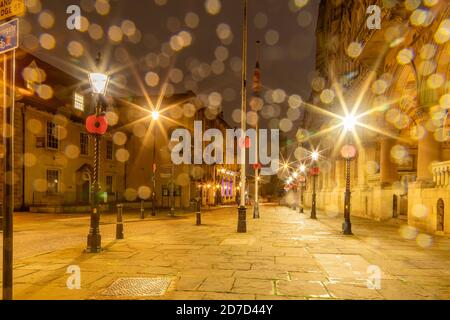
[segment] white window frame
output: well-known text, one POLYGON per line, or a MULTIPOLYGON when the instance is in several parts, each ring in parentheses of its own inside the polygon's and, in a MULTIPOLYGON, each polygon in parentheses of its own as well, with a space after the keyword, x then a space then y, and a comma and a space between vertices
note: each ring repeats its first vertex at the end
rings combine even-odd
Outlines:
POLYGON ((110 193, 114 193, 115 178, 114 175, 108 174, 107 174, 105 178, 105 188, 107 192, 108 190, 107 191, 108 185, 108 177, 112 178, 111 179, 111 188, 110 193))
POLYGON ((47 121, 46 128, 46 148, 50 150, 59 150, 60 144, 59 138, 59 134, 60 134, 58 126, 55 122, 51 121, 47 121), (52 138, 54 138, 56 142, 57 145, 56 148, 52 146, 50 146, 50 138, 49 126, 50 124, 54 126, 54 133, 52 134, 52 138))
POLYGON ((90 147, 89 134, 85 132, 81 131, 79 135, 80 153, 81 156, 89 156, 90 151, 89 149, 90 147), (87 138, 86 147, 86 153, 82 153, 83 148, 82 147, 82 136, 85 136, 87 138))
MULTIPOLYGON (((54 194, 58 194, 60 190, 61 178, 61 170, 53 168, 47 168, 46 171, 46 177, 47 185, 51 184, 50 183, 49 178, 49 173, 50 171, 58 173, 57 174, 56 191, 57 192, 50 192, 48 188, 47 191, 47 193, 54 194)), ((54 184, 54 181, 53 182, 54 184)))
POLYGON ((73 103, 74 109, 78 110, 79 111, 84 112, 85 110, 85 100, 84 96, 77 92, 74 92, 73 103))

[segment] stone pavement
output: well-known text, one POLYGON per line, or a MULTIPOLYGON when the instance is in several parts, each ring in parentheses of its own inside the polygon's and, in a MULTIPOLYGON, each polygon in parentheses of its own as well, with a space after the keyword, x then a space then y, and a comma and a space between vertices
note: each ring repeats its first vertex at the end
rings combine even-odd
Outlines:
MULTIPOLYGON (((83 220, 83 240, 69 247, 15 260, 14 289, 14 299, 210 299, 382 299, 450 299, 450 238, 425 235, 397 223, 383 223, 353 218, 354 236, 344 236, 340 233, 342 218, 319 214, 316 221, 285 207, 273 206, 262 206, 260 220, 253 220, 248 209, 248 233, 236 234, 237 210, 233 207, 203 214, 203 226, 195 226, 195 215, 187 215, 174 220, 166 219, 141 221, 125 224, 125 240, 113 240, 114 230, 112 225, 102 227, 104 251, 99 254, 88 254, 83 252, 87 220, 83 220), (156 278, 171 280, 166 293, 160 297, 110 296, 105 290, 119 278, 156 278), (71 290, 67 288, 66 282, 70 275, 65 272, 70 265, 79 266, 81 271, 81 290, 71 290), (367 284, 370 274, 366 272, 371 264, 381 271, 380 289, 369 289, 367 284)), ((39 238, 39 228, 34 235, 39 238)))

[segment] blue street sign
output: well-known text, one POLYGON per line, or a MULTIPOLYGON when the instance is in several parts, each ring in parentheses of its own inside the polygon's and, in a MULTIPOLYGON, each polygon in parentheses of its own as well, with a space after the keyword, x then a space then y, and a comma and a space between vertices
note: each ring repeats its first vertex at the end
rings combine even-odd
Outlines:
POLYGON ((13 50, 18 48, 19 44, 19 36, 18 32, 19 28, 19 19, 15 19, 0 25, 0 54, 13 50))

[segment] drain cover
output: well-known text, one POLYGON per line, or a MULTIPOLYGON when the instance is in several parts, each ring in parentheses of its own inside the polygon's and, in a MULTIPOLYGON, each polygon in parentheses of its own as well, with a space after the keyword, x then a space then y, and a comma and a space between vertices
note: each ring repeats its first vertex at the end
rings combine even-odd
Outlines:
POLYGON ((102 293, 102 295, 109 296, 160 296, 164 295, 170 284, 171 280, 168 278, 119 278, 110 286, 102 293))

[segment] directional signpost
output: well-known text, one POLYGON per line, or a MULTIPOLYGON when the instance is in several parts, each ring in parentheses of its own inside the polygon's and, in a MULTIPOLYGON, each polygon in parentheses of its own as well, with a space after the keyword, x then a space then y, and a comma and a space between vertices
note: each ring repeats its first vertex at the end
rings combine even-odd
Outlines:
MULTIPOLYGON (((15 51, 19 45, 19 19, 12 19, 0 25, 0 54, 3 61, 3 70, 4 74, 3 89, 3 143, 5 152, 4 155, 4 180, 2 213, 3 241, 3 300, 12 300, 13 296, 13 222, 14 198, 14 183, 13 179, 14 165, 13 133, 14 123, 15 95, 15 86, 16 60, 15 51)), ((25 10, 24 0, 0 0, 0 21, 6 20, 24 14, 25 10)))
POLYGON ((0 26, 0 54, 2 54, 18 48, 18 41, 19 41, 18 37, 19 19, 15 19, 1 25, 0 26))

